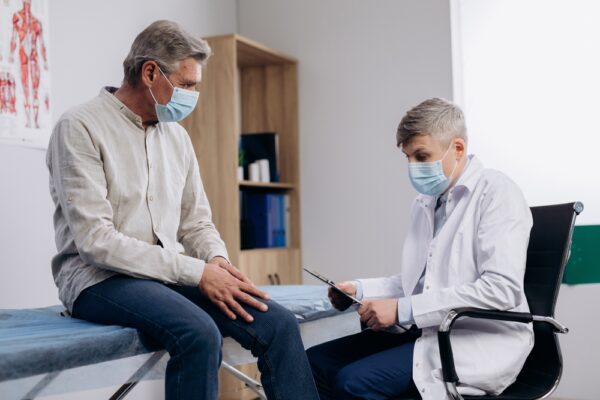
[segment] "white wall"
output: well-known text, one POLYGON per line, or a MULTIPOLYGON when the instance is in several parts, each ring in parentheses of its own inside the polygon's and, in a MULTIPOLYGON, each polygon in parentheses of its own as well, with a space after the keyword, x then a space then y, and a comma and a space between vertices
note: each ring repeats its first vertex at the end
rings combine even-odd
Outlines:
POLYGON ((600 357, 600 342, 597 335, 600 330, 597 305, 600 297, 600 285, 562 285, 555 312, 557 320, 567 326, 571 331, 566 335, 558 335, 562 351, 564 367, 562 380, 555 393, 556 397, 565 399, 592 400, 598 399, 600 391, 600 383, 598 379, 598 361, 600 357))
MULTIPOLYGON (((578 224, 600 224, 600 193, 596 184, 600 179, 600 172, 594 163, 600 143, 600 138, 597 124, 600 58, 597 50, 600 46, 600 3, 593 0, 532 0, 522 1, 490 0, 457 0, 452 3, 453 21, 453 46, 456 98, 463 105, 471 134, 470 145, 472 150, 481 157, 488 166, 507 172, 520 186, 531 205, 536 205, 581 200, 586 208, 578 219, 578 224)), ((600 326, 594 306, 600 297, 600 284, 562 286, 555 316, 572 330, 568 335, 560 337, 564 361, 564 374, 555 396, 573 399, 598 399, 600 383, 596 378, 600 356, 600 342, 597 337, 600 326)))
POLYGON ((463 0, 454 2, 459 17, 455 31, 460 40, 454 48, 456 57, 461 60, 460 67, 455 68, 455 74, 460 81, 455 89, 457 100, 463 106, 471 134, 470 149, 480 155, 488 166, 503 170, 519 184, 531 205, 565 202, 581 200, 587 208, 578 220, 578 224, 600 224, 600 192, 593 183, 600 179, 600 171, 593 163, 600 145, 600 132, 597 122, 600 86, 600 54, 597 50, 600 46, 600 2, 593 0, 534 0, 518 1, 492 0, 483 2, 475 0, 463 0))
POLYGON ((94 97, 104 85, 118 86, 122 78, 122 63, 136 35, 153 21, 160 19, 170 19, 179 23, 192 33, 202 36, 232 33, 237 30, 237 9, 236 0, 171 0, 167 2, 158 0, 108 0, 96 1, 50 0, 51 43, 52 47, 52 78, 54 109, 57 118, 65 109, 94 97))
MULTIPOLYGON (((122 63, 136 34, 153 21, 159 19, 171 19, 180 23, 192 32, 202 36, 235 32, 237 28, 237 8, 235 0, 205 0, 201 1, 171 0, 167 3, 159 0, 144 0, 126 1, 110 0, 98 1, 50 0, 50 5, 51 79, 54 120, 70 107, 95 97, 104 85, 118 86, 122 78, 122 63)), ((48 189, 48 174, 45 165, 45 151, 0 144, 0 181, 3 185, 0 200, 0 275, 0 308, 43 306, 58 303, 57 292, 51 277, 50 260, 55 252, 52 213, 53 208, 48 189)))
MULTIPOLYGON (((239 33, 299 58, 299 86, 303 263, 328 275, 336 280, 390 274, 397 270, 410 202, 415 194, 407 178, 406 162, 400 150, 395 147, 395 133, 397 125, 407 109, 425 99, 434 96, 452 97, 449 4, 444 0, 414 0, 406 1, 384 0, 373 2, 353 0, 254 0, 239 2, 239 33)), ((309 277, 305 277, 305 283, 316 283, 309 277)))
MULTIPOLYGON (((230 33, 237 31, 237 6, 235 0, 171 0, 167 2, 159 0, 110 0, 96 1, 50 0, 50 62, 54 120, 68 108, 96 96, 103 85, 119 86, 122 76, 122 62, 136 34, 153 21, 159 19, 171 19, 180 23, 190 31, 201 36, 230 33)), ((0 145, 0 182, 2 187, 0 201, 0 308, 38 307, 58 303, 57 292, 51 277, 50 260, 55 252, 52 219, 52 204, 48 191, 48 175, 45 165, 45 153, 37 149, 0 145)), ((143 385, 132 392, 131 399, 162 399, 162 383, 157 382, 143 385)), ((93 398, 107 398, 111 388, 104 390, 55 397, 60 399, 93 398)))

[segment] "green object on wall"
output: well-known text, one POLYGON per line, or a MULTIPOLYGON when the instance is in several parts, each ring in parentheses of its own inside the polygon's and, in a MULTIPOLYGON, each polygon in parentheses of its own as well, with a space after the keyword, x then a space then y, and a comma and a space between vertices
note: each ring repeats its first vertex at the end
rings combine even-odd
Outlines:
POLYGON ((581 226, 575 226, 572 243, 570 258, 565 271, 562 283, 571 284, 600 283, 600 225, 583 225, 581 226))

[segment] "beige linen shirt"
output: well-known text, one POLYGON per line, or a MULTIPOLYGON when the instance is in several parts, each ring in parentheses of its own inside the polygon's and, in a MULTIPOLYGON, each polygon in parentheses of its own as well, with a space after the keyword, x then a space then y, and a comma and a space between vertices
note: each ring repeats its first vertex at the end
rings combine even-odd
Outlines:
POLYGON ((211 219, 211 212, 190 138, 184 128, 176 123, 160 123, 144 128, 140 117, 131 111, 112 94, 116 88, 104 88, 98 97, 65 113, 57 123, 51 137, 47 154, 47 164, 50 174, 50 192, 56 207, 54 214, 55 237, 58 253, 52 260, 52 272, 61 300, 70 312, 79 294, 86 288, 117 274, 183 285, 196 286, 200 281, 206 261, 215 256, 228 257, 225 246, 211 219))

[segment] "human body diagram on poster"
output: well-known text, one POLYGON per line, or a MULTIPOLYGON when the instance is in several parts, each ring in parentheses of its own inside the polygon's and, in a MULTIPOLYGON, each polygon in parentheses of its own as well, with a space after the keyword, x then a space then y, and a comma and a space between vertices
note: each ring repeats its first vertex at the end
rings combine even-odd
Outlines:
POLYGON ((1 6, 0 36, 0 141, 46 146, 51 127, 49 78, 48 23, 47 0, 2 0, 1 6))

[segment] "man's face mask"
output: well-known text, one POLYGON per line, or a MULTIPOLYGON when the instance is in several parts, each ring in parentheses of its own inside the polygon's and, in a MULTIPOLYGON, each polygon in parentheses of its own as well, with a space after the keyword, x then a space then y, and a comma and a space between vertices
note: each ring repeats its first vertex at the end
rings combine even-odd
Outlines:
POLYGON ((188 90, 176 87, 175 88, 159 67, 159 71, 171 86, 173 90, 171 98, 167 104, 163 105, 158 103, 152 92, 153 91, 149 88, 151 94, 155 102, 155 106, 157 117, 160 122, 173 122, 180 121, 189 115, 195 109, 199 95, 197 91, 188 90))
POLYGON ((453 146, 453 142, 441 159, 433 162, 413 162, 408 165, 409 178, 413 186, 419 193, 432 196, 436 196, 444 192, 449 186, 458 163, 457 160, 449 177, 446 177, 443 170, 442 162, 445 158, 453 146))

